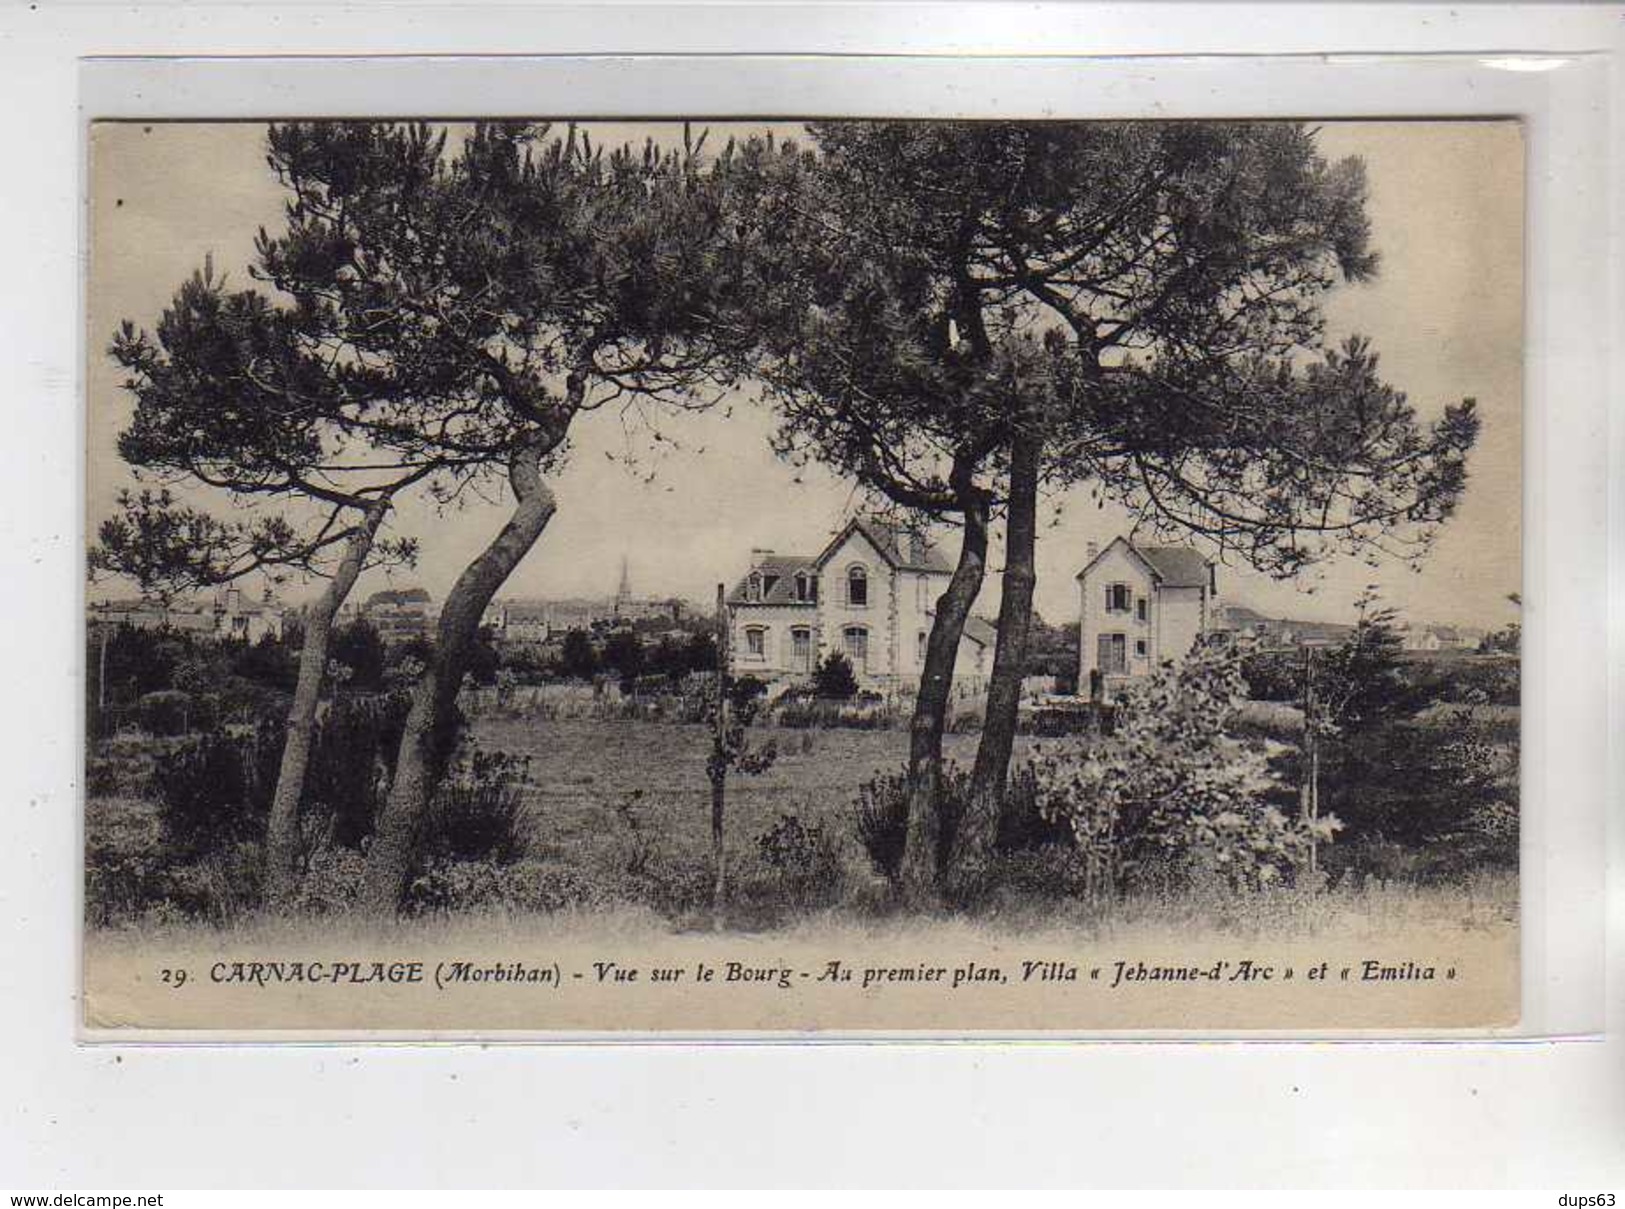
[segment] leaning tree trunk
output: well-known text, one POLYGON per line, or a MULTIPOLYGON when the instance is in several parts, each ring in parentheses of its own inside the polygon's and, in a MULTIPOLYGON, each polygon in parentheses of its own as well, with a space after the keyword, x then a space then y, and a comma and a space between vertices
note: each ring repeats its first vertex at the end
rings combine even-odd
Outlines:
POLYGON ((391 504, 381 499, 366 507, 362 520, 345 545, 344 554, 329 585, 305 616, 303 644, 274 794, 268 817, 266 852, 267 903, 274 911, 287 908, 297 887, 300 812, 334 619, 356 583, 391 504))
POLYGON ((399 908, 415 862, 423 823, 445 768, 452 743, 456 700, 485 609, 494 595, 537 541, 554 514, 557 501, 540 474, 540 461, 552 445, 541 441, 522 450, 511 461, 509 479, 517 501, 514 512, 493 541, 461 574, 446 598, 439 621, 435 654, 416 687, 404 726, 391 789, 380 816, 368 855, 361 900, 364 911, 379 916, 394 915, 399 908))
POLYGON ((943 837, 942 742, 960 639, 983 581, 986 561, 989 505, 984 495, 978 492, 964 494, 964 533, 958 561, 948 586, 940 598, 927 646, 926 659, 910 729, 910 747, 907 782, 909 790, 907 829, 901 873, 904 900, 914 906, 929 905, 937 901, 940 851, 943 837))
POLYGON ((1021 687, 1026 668, 1036 576, 1035 561, 1037 494, 1041 448, 1041 439, 1024 424, 1011 443, 1010 489, 1006 527, 1006 554, 994 660, 988 690, 984 722, 974 767, 966 814, 955 833, 954 865, 976 861, 990 854, 996 839, 1017 727, 1021 687))

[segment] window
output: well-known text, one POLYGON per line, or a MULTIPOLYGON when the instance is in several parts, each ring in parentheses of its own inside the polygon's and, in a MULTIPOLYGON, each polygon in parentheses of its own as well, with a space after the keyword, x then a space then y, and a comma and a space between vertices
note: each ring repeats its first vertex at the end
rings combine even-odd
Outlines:
POLYGON ((812 631, 804 626, 791 629, 792 657, 792 668, 801 671, 810 671, 812 667, 812 631))
POLYGON ((1107 633, 1099 635, 1097 650, 1097 665, 1104 674, 1123 674, 1127 668, 1126 649, 1126 636, 1121 633, 1107 633))
POLYGON ((847 572, 847 601, 851 606, 866 607, 868 603, 867 582, 866 570, 861 566, 853 566, 847 572))
POLYGON ((929 577, 925 575, 919 575, 916 579, 916 608, 923 613, 931 611, 933 604, 930 581, 929 577))
POLYGON ((928 636, 926 631, 922 630, 917 633, 917 662, 923 667, 926 660, 928 644, 928 636))
POLYGON ((1148 600, 1144 597, 1139 597, 1136 601, 1136 614, 1139 621, 1144 622, 1148 620, 1148 600))
POLYGON ((1137 639, 1135 642, 1135 656, 1138 658, 1145 658, 1148 653, 1148 647, 1146 639, 1137 639))
POLYGON ((748 579, 747 592, 747 599, 751 601, 760 601, 762 597, 762 576, 758 573, 752 572, 748 579))
POLYGON ((843 631, 843 644, 846 656, 853 666, 855 672, 862 673, 867 671, 868 636, 867 628, 860 626, 848 626, 843 631))
POLYGON ((1132 594, 1129 584, 1123 583, 1113 583, 1106 586, 1106 603, 1105 608, 1108 613, 1126 613, 1130 611, 1132 594))
POLYGON ((804 572, 798 572, 795 577, 795 597, 797 601, 808 602, 814 598, 813 587, 814 581, 804 572))
POLYGON ((766 648, 766 630, 761 627, 750 627, 745 630, 746 648, 746 654, 752 658, 764 658, 766 648))

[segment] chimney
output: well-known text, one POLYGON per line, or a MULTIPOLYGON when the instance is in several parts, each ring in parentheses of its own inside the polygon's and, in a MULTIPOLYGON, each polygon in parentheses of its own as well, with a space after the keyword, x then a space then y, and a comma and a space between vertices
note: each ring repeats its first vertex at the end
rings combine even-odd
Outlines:
POLYGON ((1098 557, 1100 550, 1098 542, 1091 540, 1086 545, 1086 565, 1098 557))

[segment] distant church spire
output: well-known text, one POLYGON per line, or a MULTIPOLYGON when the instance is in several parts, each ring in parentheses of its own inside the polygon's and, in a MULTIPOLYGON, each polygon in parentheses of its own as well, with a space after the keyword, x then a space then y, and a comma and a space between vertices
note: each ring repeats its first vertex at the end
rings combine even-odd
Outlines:
POLYGON ((617 592, 617 600, 623 602, 630 600, 632 594, 629 573, 628 559, 623 555, 621 562, 621 570, 619 586, 617 592))

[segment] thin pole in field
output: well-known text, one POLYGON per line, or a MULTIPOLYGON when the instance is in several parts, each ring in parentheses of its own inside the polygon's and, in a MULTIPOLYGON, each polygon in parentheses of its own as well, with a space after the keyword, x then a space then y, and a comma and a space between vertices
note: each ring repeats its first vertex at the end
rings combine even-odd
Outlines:
POLYGON ((717 650, 715 721, 714 744, 710 771, 712 786, 711 833, 714 871, 713 904, 713 927, 720 931, 722 927, 726 887, 724 835, 725 789, 727 770, 727 685, 729 658, 729 634, 723 583, 716 586, 717 650))

